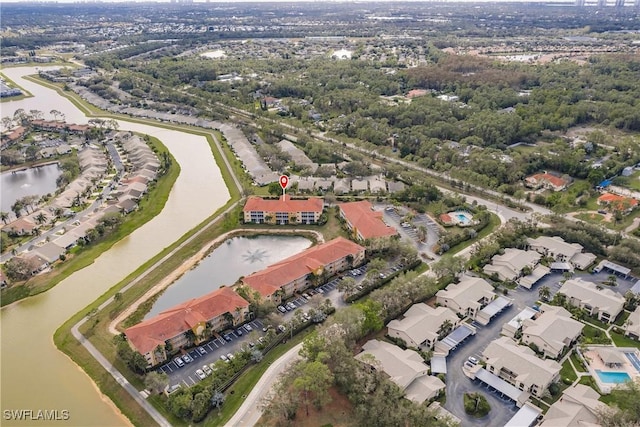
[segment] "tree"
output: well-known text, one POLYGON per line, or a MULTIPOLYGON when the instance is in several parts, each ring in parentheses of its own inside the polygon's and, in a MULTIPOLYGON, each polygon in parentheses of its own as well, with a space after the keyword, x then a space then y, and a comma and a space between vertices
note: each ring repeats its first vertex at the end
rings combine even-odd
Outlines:
POLYGON ((598 421, 604 427, 613 427, 636 426, 640 424, 640 377, 619 385, 615 387, 611 393, 613 405, 606 407, 601 407, 597 412, 598 421))
POLYGON ((449 320, 447 318, 440 326, 438 330, 438 335, 439 339, 441 339, 448 335, 451 331, 453 327, 453 323, 449 320))
POLYGON ((454 278, 460 273, 464 271, 465 267, 465 261, 459 257, 446 254, 441 257, 440 260, 433 264, 432 269, 436 276, 440 279, 444 277, 453 276, 454 278))
POLYGON ((41 212, 34 218, 38 225, 41 225, 46 222, 47 218, 47 216, 42 212, 41 212))
POLYGON ((54 117, 54 121, 57 121, 58 118, 61 114, 61 112, 55 109, 52 109, 50 112, 50 114, 54 117))
MULTIPOLYGON (((343 292, 348 294, 352 292, 355 288, 357 283, 355 279, 352 277, 345 277, 338 283, 337 287, 340 292, 343 292)), ((318 299, 321 300, 321 297, 317 295, 314 295, 314 297, 318 296, 318 299)))
POLYGON ((539 289, 539 296, 543 301, 547 301, 550 299, 551 295, 551 291, 549 287, 545 285, 539 289))
POLYGON ((329 389, 333 383, 334 379, 333 375, 327 366, 321 362, 317 361, 311 362, 302 362, 298 368, 298 374, 293 383, 293 387, 302 394, 302 401, 304 402, 307 416, 309 415, 308 405, 311 398, 316 407, 319 408, 330 401, 329 389))
POLYGON ((211 395, 208 390, 204 390, 196 394, 195 395, 191 403, 192 420, 195 422, 199 422, 205 418, 211 407, 211 395))
POLYGON ((211 402, 211 406, 215 408, 220 408, 223 404, 225 400, 225 395, 219 391, 215 391, 212 396, 210 402, 211 402))
POLYGON ((163 391, 167 386, 169 382, 169 379, 166 373, 163 372, 161 373, 154 371, 148 373, 145 377, 144 384, 145 382, 145 387, 159 394, 163 392, 163 391))
POLYGON ((0 212, 0 221, 1 219, 6 226, 7 223, 9 218, 9 214, 6 212, 0 212))
POLYGON ((360 309, 364 315, 364 319, 362 323, 362 334, 363 336, 371 332, 375 332, 381 329, 384 325, 383 319, 381 313, 382 305, 378 302, 368 298, 366 301, 356 305, 356 308, 360 309))
POLYGON ((19 257, 14 257, 5 263, 5 272, 8 278, 13 281, 20 281, 25 280, 32 276, 33 271, 36 267, 35 262, 31 259, 27 259, 19 257))

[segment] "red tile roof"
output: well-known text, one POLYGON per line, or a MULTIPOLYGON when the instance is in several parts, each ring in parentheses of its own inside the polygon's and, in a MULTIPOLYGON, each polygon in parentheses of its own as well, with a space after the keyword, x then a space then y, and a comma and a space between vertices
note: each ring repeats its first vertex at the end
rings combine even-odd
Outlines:
POLYGON ((558 188, 565 186, 568 183, 563 179, 548 173, 542 173, 538 174, 529 177, 527 180, 535 180, 536 182, 545 181, 558 188))
POLYGON ((140 323, 125 330, 125 334, 132 345, 142 354, 146 353, 154 349, 159 345, 164 346, 165 341, 175 337, 202 322, 206 322, 227 312, 232 313, 238 308, 248 307, 249 303, 228 287, 223 287, 203 296, 193 299, 162 312, 156 316, 140 323))
POLYGON ((598 202, 606 203, 608 204, 612 203, 616 203, 622 206, 625 202, 629 202, 629 207, 634 207, 639 203, 636 199, 624 197, 622 196, 610 193, 605 193, 598 198, 598 202))
POLYGON ((364 239, 376 238, 396 235, 398 233, 396 229, 385 224, 382 219, 384 213, 374 211, 372 206, 369 201, 364 200, 356 202, 344 203, 338 205, 348 222, 361 234, 364 239))
POLYGON ((360 252, 365 250, 365 248, 353 242, 342 237, 339 237, 328 242, 310 248, 298 254, 283 260, 278 263, 272 265, 263 270, 243 278, 243 282, 258 292, 264 297, 270 296, 282 286, 307 275, 315 271, 319 268, 336 261, 350 254, 354 256, 360 252))
POLYGON ((263 198, 256 196, 249 197, 243 209, 244 212, 258 211, 259 212, 286 212, 290 213, 305 212, 322 212, 323 208, 323 199, 319 198, 299 199, 292 200, 289 195, 285 195, 276 200, 263 199, 263 198))

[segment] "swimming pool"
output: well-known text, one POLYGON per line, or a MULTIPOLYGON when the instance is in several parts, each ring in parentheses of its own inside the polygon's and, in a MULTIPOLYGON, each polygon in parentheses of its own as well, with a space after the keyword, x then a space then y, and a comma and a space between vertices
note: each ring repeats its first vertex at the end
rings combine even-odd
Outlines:
POLYGON ((454 212, 450 214, 456 218, 459 224, 463 225, 467 225, 471 223, 471 217, 468 213, 461 212, 457 211, 459 212, 454 212))
POLYGON ((610 383, 619 384, 624 383, 631 380, 631 377, 625 372, 615 372, 596 370, 596 373, 601 381, 601 382, 606 383, 610 383))

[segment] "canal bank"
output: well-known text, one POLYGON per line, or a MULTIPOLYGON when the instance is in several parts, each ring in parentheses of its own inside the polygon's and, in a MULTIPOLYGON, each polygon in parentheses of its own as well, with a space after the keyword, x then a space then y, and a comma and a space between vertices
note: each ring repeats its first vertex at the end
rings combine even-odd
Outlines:
MULTIPOLYGON (((47 292, 4 308, 1 312, 2 342, 1 358, 2 370, 2 390, 12 390, 1 394, 2 410, 34 409, 65 410, 70 414, 68 421, 57 421, 57 425, 102 426, 128 425, 127 421, 113 410, 86 375, 80 373, 78 367, 52 345, 51 338, 59 325, 107 291, 148 260, 206 219, 228 201, 229 194, 208 142, 204 136, 144 124, 119 121, 120 129, 150 134, 160 139, 174 156, 182 170, 161 213, 97 258, 93 264, 75 273, 47 292), (27 384, 37 384, 37 393, 27 384)), ((25 80, 23 76, 37 72, 32 68, 12 68, 4 71, 13 79, 34 93, 35 97, 3 104, 3 110, 10 111, 20 108, 45 110, 56 109, 64 113, 68 121, 86 124, 87 118, 72 103, 52 90, 25 80)), ((32 425, 31 420, 3 420, 3 425, 32 425)), ((105 381, 102 376, 97 379, 99 386, 105 381)))

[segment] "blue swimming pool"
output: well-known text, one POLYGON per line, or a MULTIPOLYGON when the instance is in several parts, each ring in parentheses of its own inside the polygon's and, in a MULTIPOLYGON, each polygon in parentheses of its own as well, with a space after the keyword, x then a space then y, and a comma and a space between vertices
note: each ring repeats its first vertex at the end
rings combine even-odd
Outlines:
POLYGON ((625 372, 615 372, 596 370, 596 373, 600 379, 604 383, 610 383, 619 384, 624 383, 631 380, 630 376, 625 372))
POLYGON ((466 215, 462 214, 456 214, 456 217, 461 224, 468 224, 470 221, 468 217, 466 215))

